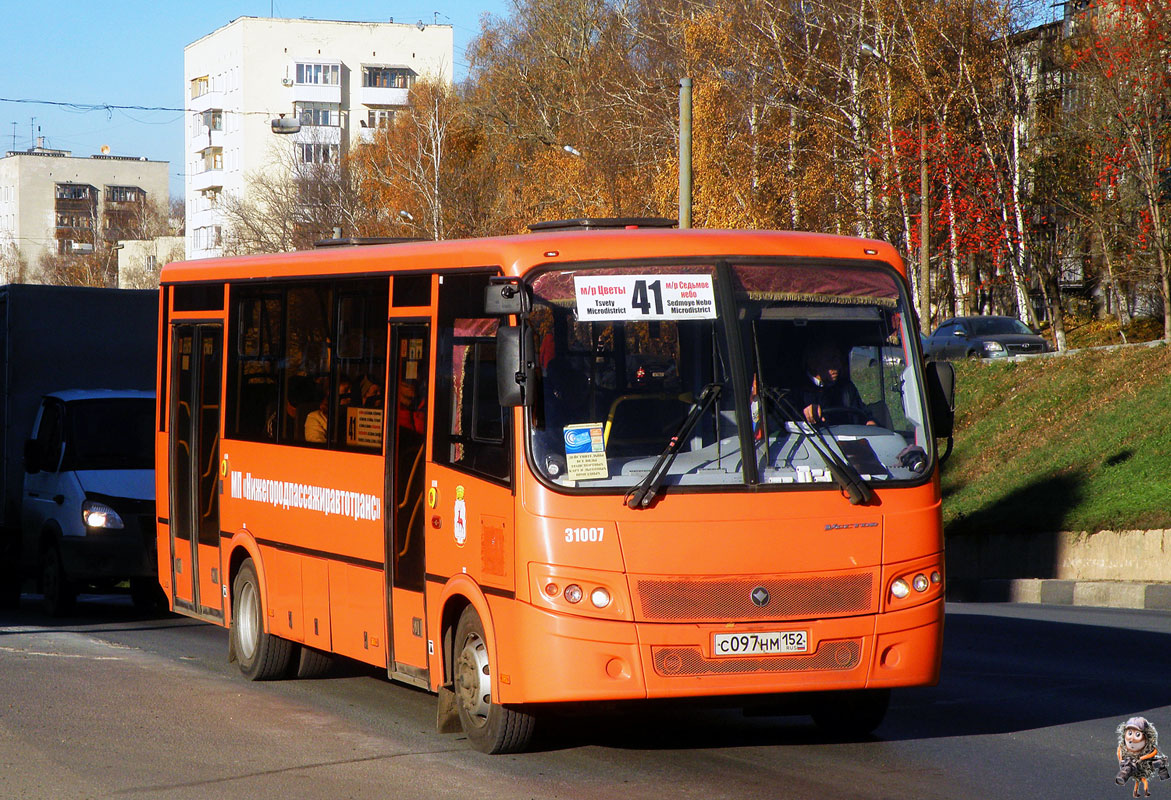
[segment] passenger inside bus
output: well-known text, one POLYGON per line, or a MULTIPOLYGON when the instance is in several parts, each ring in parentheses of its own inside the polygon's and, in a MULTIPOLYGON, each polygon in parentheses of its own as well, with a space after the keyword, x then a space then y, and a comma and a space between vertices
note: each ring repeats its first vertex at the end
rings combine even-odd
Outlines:
POLYGON ((329 395, 328 386, 323 387, 318 385, 317 392, 319 398, 317 408, 310 411, 306 416, 304 426, 304 438, 306 442, 311 443, 323 444, 327 442, 328 428, 329 395))

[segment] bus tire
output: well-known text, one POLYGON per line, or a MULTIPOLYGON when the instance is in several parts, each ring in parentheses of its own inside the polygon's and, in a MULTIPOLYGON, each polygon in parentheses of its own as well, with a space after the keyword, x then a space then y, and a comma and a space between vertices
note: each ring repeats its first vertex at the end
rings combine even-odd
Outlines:
POLYGON ((827 693, 812 714, 813 719, 818 728, 833 738, 854 739, 870 735, 882 722, 889 707, 891 693, 889 689, 872 689, 868 690, 844 691, 827 693))
POLYGON ((473 606, 468 606, 462 613, 457 624, 454 645, 454 683, 457 709, 461 726, 471 745, 478 751, 490 754, 522 752, 531 743, 536 719, 531 713, 493 703, 491 695, 491 677, 492 667, 482 622, 473 606))
POLYGON ((334 662, 334 655, 303 645, 298 648, 299 654, 293 666, 295 677, 299 679, 312 679, 319 678, 328 673, 334 662))
POLYGON ((293 650, 292 641, 264 632, 264 613, 261 591, 252 559, 246 559, 241 565, 233 584, 231 635, 233 649, 236 655, 241 673, 250 680, 268 680, 284 676, 290 664, 293 650))

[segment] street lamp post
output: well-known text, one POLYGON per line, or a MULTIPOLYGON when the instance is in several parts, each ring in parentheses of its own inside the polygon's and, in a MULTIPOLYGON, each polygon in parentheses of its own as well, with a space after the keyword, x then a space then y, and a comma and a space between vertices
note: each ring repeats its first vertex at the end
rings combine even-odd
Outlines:
POLYGON ((679 215, 678 225, 680 229, 692 228, 692 78, 680 78, 679 109, 679 215))

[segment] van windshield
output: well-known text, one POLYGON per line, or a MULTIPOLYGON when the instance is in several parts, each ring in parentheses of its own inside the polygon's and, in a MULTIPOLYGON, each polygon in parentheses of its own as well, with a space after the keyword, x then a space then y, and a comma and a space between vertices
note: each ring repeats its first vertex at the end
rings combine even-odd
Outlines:
POLYGON ((867 482, 918 480, 927 474, 932 454, 910 315, 902 285, 891 269, 825 261, 803 264, 765 262, 613 266, 544 272, 533 279, 533 324, 541 373, 539 400, 529 416, 531 462, 544 479, 563 487, 624 489, 640 484, 692 411, 700 415, 669 463, 662 485, 833 484, 829 460, 844 460, 867 482))
POLYGON ((109 398, 74 401, 68 404, 66 413, 68 434, 67 464, 74 470, 130 469, 154 469, 154 402, 150 397, 139 398, 109 398))

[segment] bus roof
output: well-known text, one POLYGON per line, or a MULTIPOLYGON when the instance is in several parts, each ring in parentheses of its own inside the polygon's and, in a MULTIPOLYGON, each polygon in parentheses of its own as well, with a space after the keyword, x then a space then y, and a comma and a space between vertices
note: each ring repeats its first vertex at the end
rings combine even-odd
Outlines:
POLYGON ((523 275, 534 267, 587 261, 718 256, 782 256, 868 260, 889 263, 902 273, 904 269, 896 250, 887 242, 826 234, 778 231, 692 229, 678 230, 642 228, 627 230, 558 231, 499 237, 413 242, 307 250, 288 253, 228 257, 171 263, 162 269, 161 283, 292 278, 310 276, 446 270, 464 268, 500 267, 506 275, 523 275))

